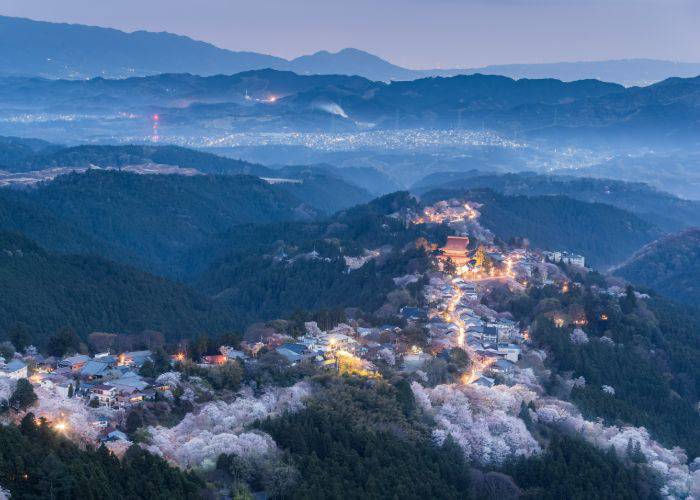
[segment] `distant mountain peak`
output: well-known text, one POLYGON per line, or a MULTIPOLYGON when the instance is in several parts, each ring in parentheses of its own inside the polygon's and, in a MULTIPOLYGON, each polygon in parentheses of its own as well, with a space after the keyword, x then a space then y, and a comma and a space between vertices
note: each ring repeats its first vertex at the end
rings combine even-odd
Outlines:
POLYGON ((565 81, 596 79, 629 85, 647 85, 672 76, 687 77, 700 75, 700 63, 687 63, 639 59, 608 61, 497 65, 479 68, 411 70, 394 64, 376 55, 350 46, 334 52, 322 50, 290 60, 256 52, 227 50, 180 34, 139 30, 130 33, 111 28, 40 21, 23 18, 0 16, 0 30, 3 36, 3 49, 0 55, 0 75, 37 76, 48 78, 82 79, 99 76, 110 78, 153 75, 159 73, 188 73, 201 75, 232 74, 250 70, 269 68, 307 74, 337 74, 361 76, 375 81, 410 80, 431 76, 451 76, 474 73, 497 74, 515 78, 555 78, 565 81))

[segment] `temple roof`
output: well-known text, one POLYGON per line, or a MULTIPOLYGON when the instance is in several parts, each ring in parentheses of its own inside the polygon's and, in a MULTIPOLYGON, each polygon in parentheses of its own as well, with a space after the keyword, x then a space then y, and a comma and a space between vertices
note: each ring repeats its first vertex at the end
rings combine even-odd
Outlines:
POLYGON ((441 250, 451 252, 465 252, 467 246, 469 242, 469 238, 467 237, 448 236, 447 243, 441 250))

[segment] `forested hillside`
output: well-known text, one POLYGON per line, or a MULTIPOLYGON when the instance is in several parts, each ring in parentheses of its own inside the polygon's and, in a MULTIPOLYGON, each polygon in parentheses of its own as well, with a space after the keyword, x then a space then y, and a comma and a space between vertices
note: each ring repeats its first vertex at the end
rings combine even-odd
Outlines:
POLYGON ((665 237, 644 247, 614 272, 634 283, 652 288, 666 296, 693 305, 700 305, 700 229, 694 228, 683 232, 665 237))
POLYGON ((56 249, 78 250, 66 240, 48 220, 56 219, 80 238, 88 238, 82 251, 91 251, 98 246, 109 259, 132 264, 164 275, 175 276, 180 272, 172 267, 178 258, 192 246, 203 243, 208 237, 240 223, 277 221, 316 216, 315 208, 305 205, 296 197, 257 178, 249 176, 210 176, 142 175, 123 172, 91 170, 82 174, 67 174, 30 192, 3 196, 14 203, 1 209, 5 214, 2 228, 22 231, 50 249, 52 243, 60 243, 56 249), (51 214, 49 219, 42 214, 51 214))
MULTIPOLYGON (((427 234, 427 229, 419 226, 406 227, 401 217, 391 217, 417 207, 417 202, 406 193, 395 193, 337 214, 333 217, 321 221, 239 226, 211 241, 210 245, 193 252, 186 266, 201 271, 195 282, 196 287, 230 308, 236 316, 251 321, 285 316, 295 312, 331 308, 358 307, 368 313, 374 313, 387 302, 387 294, 395 288, 393 277, 424 271, 428 265, 428 249, 414 245, 415 239, 427 234), (377 250, 377 255, 358 269, 349 271, 344 257, 362 257, 365 250, 377 250)), ((431 229, 432 237, 444 239, 445 229, 431 229)))
POLYGON ((181 471, 171 466, 164 460, 151 454, 137 446, 131 447, 122 459, 118 459, 104 447, 84 449, 53 430, 46 423, 34 418, 33 413, 27 413, 19 426, 9 425, 0 426, 0 474, 4 485, 10 488, 13 498, 98 498, 107 499, 130 498, 157 498, 188 499, 197 497, 204 484, 195 476, 181 471))
POLYGON ((0 170, 4 170, 9 166, 19 163, 25 158, 41 154, 48 154, 61 147, 39 139, 30 139, 18 137, 14 137, 0 136, 0 170))
POLYGON ((17 234, 0 232, 0 281, 2 285, 0 296, 0 332, 5 336, 20 324, 27 332, 31 341, 43 346, 49 337, 65 327, 75 332, 81 338, 94 331, 135 334, 148 330, 160 331, 169 340, 193 337, 204 332, 224 332, 233 326, 233 318, 206 298, 180 285, 133 268, 96 257, 72 255, 57 255, 44 250, 29 240, 17 234))
POLYGON ((700 310, 681 307, 658 296, 644 301, 637 299, 631 286, 620 299, 593 293, 590 288, 596 280, 580 279, 582 286, 564 293, 557 287, 531 288, 528 294, 511 302, 510 307, 519 319, 534 320, 531 330, 533 341, 548 352, 547 363, 554 371, 550 378, 549 389, 554 395, 568 394, 589 420, 600 416, 609 424, 630 424, 647 428, 656 439, 668 446, 682 446, 692 458, 700 453, 700 418, 696 406, 700 392, 700 370, 696 361, 700 355, 700 310), (563 317, 572 313, 585 320, 586 340, 574 341, 571 334, 574 327, 566 325, 558 327, 550 318, 563 317), (566 379, 575 382, 568 385, 566 379))

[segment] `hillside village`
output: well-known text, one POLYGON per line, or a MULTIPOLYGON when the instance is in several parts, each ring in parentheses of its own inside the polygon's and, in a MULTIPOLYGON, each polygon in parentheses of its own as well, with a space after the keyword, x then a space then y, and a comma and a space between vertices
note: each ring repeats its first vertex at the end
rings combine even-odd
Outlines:
MULTIPOLYGON (((457 235, 449 237, 445 246, 435 251, 436 267, 426 275, 422 305, 401 307, 398 323, 374 326, 351 320, 324 331, 314 322, 306 322, 304 334, 296 338, 267 328, 257 339, 243 341, 238 349, 221 345, 218 354, 191 359, 186 349, 171 353, 163 360, 164 353, 145 350, 116 353, 75 354, 61 358, 44 356, 31 346, 7 360, 0 360, 0 375, 14 381, 28 377, 40 400, 69 401, 84 406, 88 429, 71 429, 78 434, 100 442, 128 441, 126 430, 128 413, 146 403, 173 399, 168 371, 182 371, 181 365, 191 363, 204 370, 232 363, 253 367, 262 353, 276 353, 281 362, 289 366, 304 364, 342 374, 381 378, 382 365, 427 379, 437 360, 448 362, 464 359, 457 364, 465 371, 459 376, 462 383, 489 387, 515 381, 521 355, 528 347, 528 333, 507 313, 499 313, 483 303, 494 285, 504 285, 520 292, 535 279, 539 285, 566 286, 567 279, 555 262, 577 265, 584 257, 520 249, 504 250, 494 243, 493 235, 478 223, 478 209, 455 199, 434 205, 415 217, 410 223, 448 224, 457 235), (160 367, 161 373, 154 372, 154 363, 160 367)), ((69 417, 59 404, 53 404, 43 413, 40 404, 37 413, 67 432, 69 417)), ((364 258, 346 259, 349 273, 380 254, 369 250, 364 258)), ((417 281, 419 276, 396 277, 397 288, 417 281)))
MULTIPOLYGON (((479 221, 479 205, 456 199, 441 201, 419 213, 397 214, 404 224, 447 225, 452 233, 441 247, 436 241, 420 243, 431 251, 432 263, 427 272, 394 277, 395 290, 401 295, 405 287, 421 284, 419 301, 402 306, 394 319, 375 324, 348 311, 341 320, 304 321, 302 331, 291 332, 283 319, 249 328, 239 345, 216 345, 217 354, 184 343, 171 353, 158 348, 114 353, 73 354, 59 358, 43 355, 31 346, 5 360, 0 367, 0 396, 3 420, 18 421, 27 411, 59 432, 79 442, 104 445, 120 457, 136 443, 183 468, 198 467, 206 471, 223 451, 212 432, 219 432, 247 454, 258 447, 244 440, 261 438, 246 431, 255 419, 297 408, 310 393, 309 381, 324 374, 362 380, 403 378, 410 381, 410 391, 423 412, 435 417, 434 440, 441 445, 451 435, 470 462, 485 466, 503 466, 510 458, 529 457, 540 452, 541 446, 531 433, 533 422, 569 429, 573 426, 582 438, 600 449, 614 449, 622 460, 631 460, 630 449, 638 449, 634 459, 656 464, 662 491, 681 498, 693 485, 692 473, 683 454, 675 454, 651 438, 644 427, 609 426, 585 419, 565 397, 588 386, 585 377, 556 376, 545 366, 546 352, 532 343, 532 325, 502 306, 503 300, 540 294, 563 298, 580 296, 583 285, 594 295, 602 308, 586 311, 575 301, 565 308, 566 299, 543 313, 557 335, 573 347, 592 343, 617 349, 615 340, 599 336, 610 316, 619 314, 619 307, 630 308, 650 297, 624 286, 624 281, 597 278, 584 267, 585 257, 563 251, 549 252, 499 242, 479 221), (222 428, 214 425, 213 415, 223 411, 238 415, 222 428), (183 450, 198 449, 194 458, 183 450), (462 409, 456 414, 450 410, 454 404, 462 409), (197 437, 201 425, 204 438, 197 437)), ((346 273, 353 273, 382 253, 368 249, 361 258, 346 260, 346 273)), ((616 386, 604 383, 595 389, 615 400, 616 386)), ((538 323, 539 336, 550 327, 538 323)), ((321 259, 315 249, 311 258, 321 259)))

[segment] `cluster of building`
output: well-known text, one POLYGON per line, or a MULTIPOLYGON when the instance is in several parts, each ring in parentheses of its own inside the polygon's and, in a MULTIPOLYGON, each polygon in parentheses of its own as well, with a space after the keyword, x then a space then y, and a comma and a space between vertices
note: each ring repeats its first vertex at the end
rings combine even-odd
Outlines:
POLYGON ((586 261, 582 256, 563 252, 534 252, 521 248, 506 250, 495 244, 493 235, 478 222, 480 205, 453 198, 426 208, 415 220, 416 223, 448 224, 455 232, 456 236, 449 236, 446 243, 440 250, 438 258, 442 272, 434 273, 425 289, 427 325, 432 353, 458 348, 466 350, 472 361, 472 369, 463 380, 467 383, 493 385, 496 375, 506 376, 514 372, 522 350, 529 336, 506 314, 500 314, 483 304, 480 299, 498 284, 521 290, 537 278, 540 285, 557 284, 567 286, 566 277, 554 263, 562 262, 583 267, 586 261), (467 234, 473 236, 475 244, 471 244, 467 234))
POLYGON ((494 379, 486 375, 499 373, 505 375, 511 374, 521 355, 522 344, 527 341, 527 334, 506 314, 500 314, 480 302, 480 285, 458 278, 451 278, 445 274, 437 273, 430 278, 425 290, 429 318, 427 324, 432 352, 437 352, 457 348, 463 349, 469 354, 473 368, 465 382, 493 386, 494 379))
POLYGON ((31 361, 34 366, 34 372, 30 378, 31 382, 51 390, 64 397, 81 397, 89 404, 114 409, 126 409, 145 400, 154 399, 156 391, 152 384, 137 373, 144 363, 151 360, 151 351, 145 350, 128 352, 117 355, 102 353, 93 356, 78 354, 58 359, 52 357, 44 358, 40 355, 34 355, 31 361))

